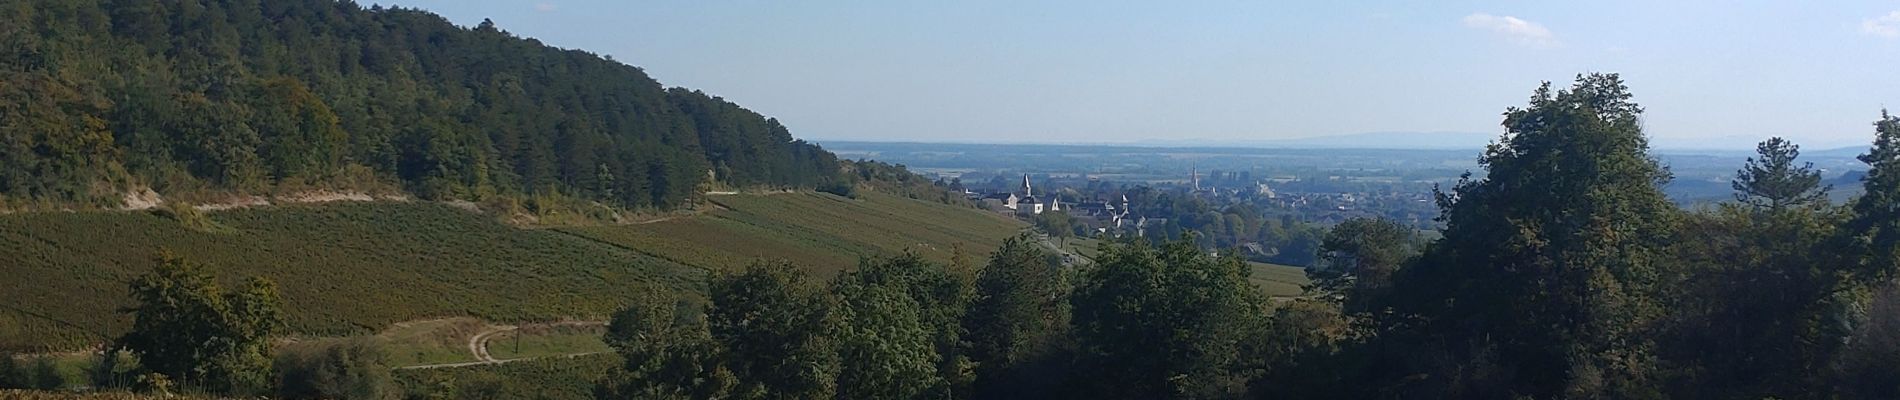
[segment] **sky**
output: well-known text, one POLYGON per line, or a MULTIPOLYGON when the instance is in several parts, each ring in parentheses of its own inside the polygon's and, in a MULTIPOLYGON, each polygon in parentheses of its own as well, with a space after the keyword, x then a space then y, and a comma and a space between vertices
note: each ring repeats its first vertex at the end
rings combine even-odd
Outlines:
POLYGON ((1524 2, 1520 1, 1347 1, 1300 4, 1260 1, 1046 1, 494 0, 402 0, 387 4, 431 10, 467 27, 489 17, 503 30, 555 46, 588 50, 641 68, 663 84, 703 90, 784 122, 798 137, 821 140, 1080 143, 1244 142, 1376 132, 1497 132, 1505 108, 1522 105, 1542 80, 1565 85, 1581 72, 1619 72, 1646 110, 1646 128, 1657 147, 1746 148, 1768 136, 1783 136, 1812 149, 1867 144, 1882 107, 1900 107, 1900 1, 1757 2, 1671 1, 1524 2))

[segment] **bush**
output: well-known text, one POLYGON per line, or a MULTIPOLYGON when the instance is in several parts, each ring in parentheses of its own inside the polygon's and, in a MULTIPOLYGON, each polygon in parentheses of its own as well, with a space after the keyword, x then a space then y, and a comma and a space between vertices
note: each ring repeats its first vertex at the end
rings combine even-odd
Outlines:
POLYGON ((858 198, 855 185, 847 183, 830 183, 832 184, 821 185, 817 191, 854 199, 858 198))
POLYGON ((373 337, 352 338, 312 344, 292 346, 284 349, 274 362, 279 397, 287 399, 393 399, 399 394, 392 375, 387 349, 381 340, 373 337))

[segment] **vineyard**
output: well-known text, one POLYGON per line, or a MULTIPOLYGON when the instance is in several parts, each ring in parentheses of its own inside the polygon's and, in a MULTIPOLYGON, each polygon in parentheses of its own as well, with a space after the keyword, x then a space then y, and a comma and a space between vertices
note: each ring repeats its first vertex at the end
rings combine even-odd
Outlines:
POLYGON ((729 270, 759 260, 787 260, 816 274, 828 275, 855 265, 858 258, 913 252, 930 259, 949 262, 959 244, 971 259, 981 260, 1004 239, 1024 229, 1021 223, 995 214, 958 207, 874 193, 863 193, 858 200, 820 193, 718 196, 712 199, 720 209, 698 217, 631 225, 572 227, 558 230, 632 249, 670 261, 715 270, 729 270))
POLYGON ((400 321, 441 316, 467 316, 506 322, 607 315, 634 293, 657 289, 696 292, 705 272, 618 247, 553 231, 522 229, 497 222, 491 217, 437 204, 383 202, 272 207, 207 213, 208 224, 187 224, 163 213, 133 212, 27 213, 0 216, 0 273, 10 278, 0 280, 0 350, 41 351, 75 349, 103 341, 123 331, 131 321, 116 310, 128 305, 127 281, 152 269, 155 256, 163 248, 205 266, 227 284, 234 285, 247 276, 262 276, 276 281, 285 299, 291 331, 305 335, 341 335, 373 332, 400 321))
POLYGON ((467 316, 504 323, 608 315, 634 293, 663 289, 697 294, 706 271, 731 268, 762 259, 785 259, 824 275, 854 265, 859 257, 913 252, 947 262, 960 244, 972 259, 982 259, 1005 238, 1023 229, 1021 224, 997 215, 964 208, 873 193, 851 199, 822 193, 717 196, 715 212, 645 224, 526 229, 497 222, 496 218, 430 202, 341 203, 240 209, 181 216, 168 212, 21 213, 0 216, 0 271, 13 279, 0 280, 0 350, 32 351, 69 350, 100 343, 122 332, 131 321, 116 310, 128 305, 127 281, 150 270, 161 249, 204 265, 228 285, 254 275, 277 282, 288 304, 290 329, 298 335, 329 336, 371 333, 398 322, 435 317, 467 316))

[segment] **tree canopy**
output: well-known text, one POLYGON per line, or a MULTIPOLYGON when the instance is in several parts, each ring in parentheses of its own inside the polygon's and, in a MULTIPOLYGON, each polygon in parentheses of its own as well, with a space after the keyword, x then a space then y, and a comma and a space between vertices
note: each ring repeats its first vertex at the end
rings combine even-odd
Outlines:
POLYGON ((161 193, 252 192, 318 187, 364 190, 365 181, 398 186, 423 197, 474 199, 492 195, 555 194, 626 207, 677 207, 693 199, 705 184, 810 188, 840 180, 838 159, 817 146, 794 138, 784 124, 703 92, 661 86, 640 69, 584 51, 560 49, 504 32, 489 21, 467 29, 425 11, 331 0, 223 1, 27 0, 0 5, 0 83, 0 200, 16 204, 47 202, 112 206, 132 188, 149 186, 161 193))

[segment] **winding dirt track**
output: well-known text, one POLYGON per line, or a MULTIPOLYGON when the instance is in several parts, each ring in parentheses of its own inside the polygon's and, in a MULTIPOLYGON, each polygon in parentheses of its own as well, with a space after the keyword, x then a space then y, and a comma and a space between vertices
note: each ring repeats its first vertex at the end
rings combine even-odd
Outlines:
MULTIPOLYGON (((396 369, 419 369, 446 368, 470 366, 503 364, 511 362, 560 357, 570 358, 601 353, 592 352, 509 359, 504 360, 494 358, 488 351, 489 342, 496 334, 517 330, 518 326, 504 325, 496 325, 488 327, 469 338, 468 349, 477 361, 453 363, 435 364, 400 367, 396 369)), ((605 322, 593 321, 571 321, 549 324, 553 326, 605 326, 605 322)))

